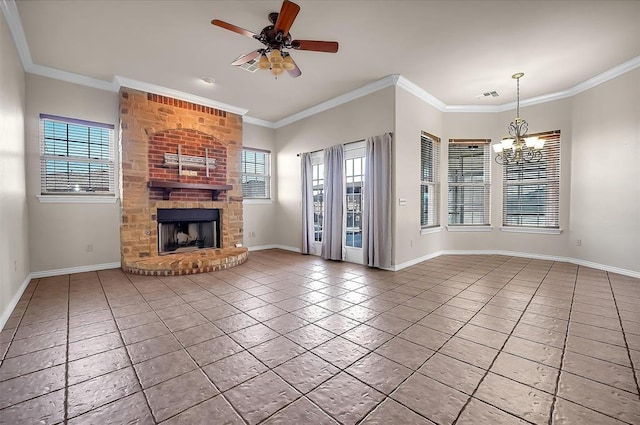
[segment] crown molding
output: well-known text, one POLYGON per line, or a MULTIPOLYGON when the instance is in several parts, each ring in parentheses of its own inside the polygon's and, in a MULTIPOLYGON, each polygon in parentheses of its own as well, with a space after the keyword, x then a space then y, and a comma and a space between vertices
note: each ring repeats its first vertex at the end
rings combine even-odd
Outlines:
POLYGON ((28 73, 46 77, 67 82, 94 88, 112 92, 118 92, 119 87, 115 81, 110 82, 103 80, 92 78, 87 76, 53 68, 35 64, 32 64, 28 69, 24 70, 28 73))
POLYGON ((4 15, 12 36, 24 69, 27 71, 29 67, 33 65, 32 59, 24 31, 16 4, 14 0, 0 0, 0 9, 4 15))
MULTIPOLYGON (((30 52, 15 0, 0 0, 0 9, 5 16, 25 72, 104 90, 116 92, 123 86, 163 95, 220 109, 243 116, 243 121, 255 125, 276 129, 287 125, 391 86, 398 86, 430 105, 443 112, 458 113, 498 113, 516 109, 516 101, 498 105, 447 105, 411 81, 398 74, 390 75, 344 94, 274 122, 247 116, 249 110, 203 97, 153 84, 115 75, 112 82, 105 81, 74 73, 34 64, 30 52)), ((572 97, 615 78, 640 66, 640 55, 625 62, 568 89, 532 98, 521 100, 520 106, 526 107, 572 97)))
POLYGON ((420 99, 424 102, 430 105, 443 112, 446 112, 447 105, 443 102, 432 95, 414 83, 400 75, 396 85, 401 88, 412 94, 416 97, 420 99))
POLYGON ((248 109, 242 108, 200 96, 195 95, 142 81, 132 79, 116 75, 114 81, 119 90, 120 87, 126 87, 157 94, 181 100, 215 108, 243 116, 248 112, 248 109))
POLYGON ((264 127, 268 128, 275 129, 275 122, 273 122, 257 118, 252 117, 245 115, 243 118, 243 123, 246 123, 264 127))
MULTIPOLYGON (((637 68, 640 67, 640 55, 629 60, 568 89, 535 97, 525 99, 520 101, 520 106, 523 107, 536 105, 572 97, 597 86, 609 81, 637 68)), ((499 105, 447 105, 444 112, 478 112, 482 113, 503 112, 516 109, 516 102, 511 102, 499 105)))
POLYGON ((393 74, 346 93, 312 107, 299 112, 283 119, 276 121, 273 128, 279 128, 319 113, 333 108, 388 87, 394 86, 400 77, 399 75, 393 74))

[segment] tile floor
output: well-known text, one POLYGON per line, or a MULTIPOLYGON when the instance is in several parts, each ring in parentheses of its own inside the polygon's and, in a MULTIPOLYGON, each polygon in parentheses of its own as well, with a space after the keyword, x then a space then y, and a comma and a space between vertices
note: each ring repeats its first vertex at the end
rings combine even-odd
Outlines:
POLYGON ((79 424, 336 424, 639 424, 640 312, 640 280, 570 264, 499 256, 443 256, 395 273, 274 250, 252 253, 247 263, 230 270, 197 275, 162 278, 127 275, 118 269, 33 280, 0 335, 0 424, 60 423, 79 424))

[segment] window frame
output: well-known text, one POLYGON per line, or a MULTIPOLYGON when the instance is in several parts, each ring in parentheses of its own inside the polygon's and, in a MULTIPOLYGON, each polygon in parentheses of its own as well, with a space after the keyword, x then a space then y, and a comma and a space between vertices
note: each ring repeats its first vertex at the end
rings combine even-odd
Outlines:
POLYGON ((40 192, 37 196, 41 203, 115 203, 117 199, 117 184, 115 126, 111 124, 40 113, 39 118, 39 150, 40 172, 40 192), (87 176, 83 182, 83 177, 71 178, 71 167, 73 163, 84 164, 90 171, 92 164, 106 169, 107 175, 106 180, 101 179, 109 188, 105 191, 79 190, 80 184, 86 183, 87 176), (59 163, 67 163, 67 190, 52 190, 50 184, 57 185, 47 171, 52 161, 59 163), (91 147, 97 144, 92 139, 92 131, 99 131, 100 149, 101 154, 97 157, 91 157, 91 147), (50 124, 54 126, 65 125, 65 137, 59 139, 47 129, 50 124), (74 140, 70 134, 70 127, 75 127, 74 131, 87 130, 86 140, 74 140), (74 155, 69 152, 73 149, 72 144, 77 148, 86 145, 86 155, 74 155), (58 147, 64 147, 65 154, 55 152, 58 147))
POLYGON ((270 202, 272 198, 271 197, 272 190, 271 189, 271 151, 257 148, 243 147, 241 154, 241 181, 243 197, 243 200, 257 203, 264 202, 270 202), (264 173, 251 173, 245 172, 245 152, 252 152, 258 154, 264 154, 265 156, 264 173), (264 196, 247 196, 245 193, 245 184, 244 179, 251 177, 265 180, 265 189, 264 196))
MULTIPOLYGON (((491 227, 491 164, 492 160, 491 143, 491 139, 449 139, 447 159, 448 166, 447 177, 448 184, 447 191, 447 228, 451 231, 453 227, 461 231, 478 227, 491 227), (482 214, 483 218, 482 222, 473 222, 473 215, 471 223, 464 223, 465 212, 456 212, 463 215, 462 223, 451 223, 452 213, 451 191, 455 188, 462 188, 464 197, 464 189, 469 188, 474 191, 478 188, 483 188, 482 195, 482 214), (466 147, 471 148, 475 148, 483 154, 477 155, 480 159, 482 168, 481 181, 472 182, 466 181, 452 181, 456 180, 452 174, 452 162, 458 158, 462 160, 462 166, 459 168, 463 179, 465 174, 464 161, 465 156, 461 155, 453 157, 451 153, 456 151, 458 147, 463 148, 466 147)), ((479 167, 472 167, 468 171, 477 173, 479 167)))
POLYGON ((440 196, 440 167, 441 145, 441 139, 435 135, 422 131, 420 143, 420 228, 424 231, 429 231, 433 229, 439 229, 441 225, 440 215, 440 207, 441 203, 440 196), (426 187, 428 196, 430 187, 434 196, 428 198, 425 212, 424 193, 426 187), (425 149, 429 141, 431 145, 431 159, 426 158, 425 149), (429 218, 429 211, 432 210, 433 222, 429 218), (425 176, 430 176, 432 179, 425 179, 425 176), (424 220, 425 216, 427 219, 426 224, 424 220))
MULTIPOLYGON (((560 206, 561 164, 561 130, 531 134, 527 136, 545 138, 545 144, 542 150, 543 158, 538 162, 529 164, 529 169, 523 169, 521 165, 519 170, 512 168, 517 166, 503 165, 503 194, 502 231, 521 232, 547 233, 556 234, 561 233, 560 226, 560 206), (526 186, 537 186, 545 186, 545 193, 546 201, 543 206, 545 210, 537 213, 519 214, 519 216, 530 216, 537 215, 538 224, 530 222, 516 224, 508 222, 509 208, 513 201, 508 199, 508 193, 511 188, 519 188, 520 194, 526 186), (536 164, 544 164, 544 167, 537 170, 538 173, 543 173, 544 177, 536 178, 524 178, 525 173, 535 173, 536 164), (521 173, 521 178, 509 178, 516 172, 521 173)), ((523 207, 525 203, 521 201, 517 206, 523 207)), ((516 200, 520 200, 525 195, 520 195, 516 200)), ((518 216, 515 212, 510 215, 518 216)))

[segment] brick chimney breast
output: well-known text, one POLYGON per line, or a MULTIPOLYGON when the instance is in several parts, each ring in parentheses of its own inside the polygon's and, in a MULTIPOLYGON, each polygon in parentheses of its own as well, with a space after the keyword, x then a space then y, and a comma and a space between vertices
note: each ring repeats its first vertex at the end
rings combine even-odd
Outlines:
POLYGON ((242 116, 210 107, 123 87, 120 91, 120 111, 122 150, 121 176, 122 186, 121 254, 123 267, 145 258, 158 256, 157 208, 220 208, 221 218, 221 243, 223 248, 230 248, 242 242, 242 226, 243 220, 241 176, 242 116), (147 186, 149 180, 204 185, 231 185, 232 189, 221 192, 216 200, 212 200, 211 190, 187 188, 172 189, 168 200, 163 199, 163 191, 147 186), (183 159, 188 156, 181 175, 178 165, 165 158, 165 154, 178 154, 178 146, 183 159), (203 161, 206 156, 215 161, 215 168, 209 166, 209 177, 205 168, 187 160, 203 161))

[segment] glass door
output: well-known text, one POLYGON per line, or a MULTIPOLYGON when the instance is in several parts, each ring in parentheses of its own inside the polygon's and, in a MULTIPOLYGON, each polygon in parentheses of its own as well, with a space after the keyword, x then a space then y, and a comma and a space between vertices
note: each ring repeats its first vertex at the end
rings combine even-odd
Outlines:
POLYGON ((313 218, 314 224, 314 230, 315 252, 312 254, 321 255, 321 250, 323 234, 323 219, 324 197, 324 165, 321 161, 321 158, 315 157, 317 158, 312 158, 312 173, 313 195, 313 204, 314 214, 313 218))
POLYGON ((345 152, 345 228, 345 260, 351 262, 363 264, 362 238, 362 229, 363 219, 362 212, 364 191, 365 149, 364 142, 359 142, 347 146, 345 152))

